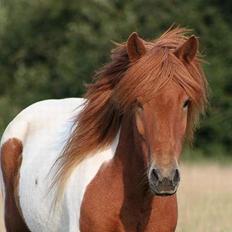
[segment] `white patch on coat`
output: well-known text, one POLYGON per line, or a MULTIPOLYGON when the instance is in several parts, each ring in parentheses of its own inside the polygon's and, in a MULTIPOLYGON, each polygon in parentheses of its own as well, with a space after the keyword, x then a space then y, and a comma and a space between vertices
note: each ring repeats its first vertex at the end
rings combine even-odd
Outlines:
POLYGON ((54 212, 51 212, 55 195, 54 191, 48 191, 51 183, 52 175, 50 171, 53 164, 61 153, 65 143, 69 137, 72 130, 73 123, 73 119, 83 107, 84 99, 72 98, 71 99, 53 100, 48 100, 36 103, 25 109, 10 123, 5 132, 2 139, 2 144, 10 138, 17 138, 23 142, 23 158, 20 170, 19 191, 19 200, 24 219, 30 230, 34 232, 79 232, 79 225, 80 209, 82 200, 87 186, 94 177, 103 163, 109 161, 114 155, 118 142, 118 135, 115 139, 114 143, 107 149, 91 156, 83 161, 74 171, 69 180, 60 207, 56 208, 54 212))

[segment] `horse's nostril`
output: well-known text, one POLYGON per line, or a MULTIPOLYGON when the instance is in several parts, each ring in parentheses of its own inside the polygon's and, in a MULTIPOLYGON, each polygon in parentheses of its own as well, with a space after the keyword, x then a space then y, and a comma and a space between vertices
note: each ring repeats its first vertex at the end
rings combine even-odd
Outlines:
POLYGON ((176 169, 174 174, 173 181, 176 185, 180 180, 180 173, 178 169, 176 169))
POLYGON ((151 173, 151 177, 154 183, 158 183, 159 179, 158 169, 157 171, 157 169, 153 169, 151 173))

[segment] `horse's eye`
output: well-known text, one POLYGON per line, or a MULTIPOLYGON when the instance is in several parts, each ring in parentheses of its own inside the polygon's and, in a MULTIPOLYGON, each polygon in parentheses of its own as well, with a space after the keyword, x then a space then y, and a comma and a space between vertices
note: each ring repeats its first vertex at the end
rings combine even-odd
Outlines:
POLYGON ((143 112, 143 108, 142 104, 138 103, 137 104, 137 110, 139 113, 143 112))
POLYGON ((189 106, 190 102, 190 100, 189 99, 185 101, 183 105, 183 108, 187 108, 189 106))

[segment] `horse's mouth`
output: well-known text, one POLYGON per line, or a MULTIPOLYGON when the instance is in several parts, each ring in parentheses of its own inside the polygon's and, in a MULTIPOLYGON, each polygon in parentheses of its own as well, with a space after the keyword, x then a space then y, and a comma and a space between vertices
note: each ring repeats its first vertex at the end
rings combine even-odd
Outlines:
POLYGON ((167 188, 162 189, 156 186, 150 184, 150 190, 153 195, 162 196, 170 196, 176 193, 176 192, 178 188, 178 186, 164 186, 167 188))
POLYGON ((170 196, 176 193, 176 189, 175 191, 165 192, 154 192, 154 195, 161 196, 170 196))

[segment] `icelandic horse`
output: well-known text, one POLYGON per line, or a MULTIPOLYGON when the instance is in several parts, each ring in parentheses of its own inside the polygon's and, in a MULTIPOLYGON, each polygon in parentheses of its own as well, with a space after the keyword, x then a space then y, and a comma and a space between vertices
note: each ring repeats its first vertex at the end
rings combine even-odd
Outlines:
POLYGON ((126 43, 118 44, 112 52, 111 61, 97 72, 93 83, 88 86, 85 98, 73 98, 57 100, 47 100, 35 103, 19 113, 7 127, 1 139, 1 188, 4 199, 5 224, 7 232, 119 232, 174 232, 177 224, 177 204, 176 193, 180 179, 178 163, 184 141, 192 139, 195 126, 207 103, 207 83, 202 68, 202 62, 198 50, 198 40, 194 35, 190 36, 188 30, 178 27, 169 29, 160 38, 148 42, 139 37, 135 32, 130 35, 126 43))

